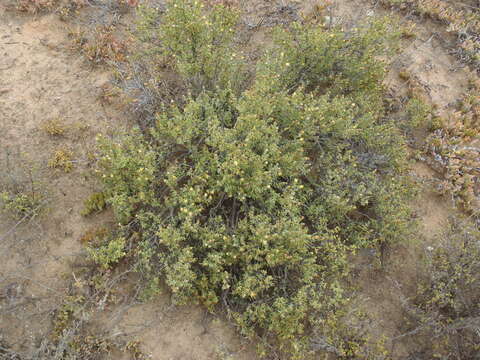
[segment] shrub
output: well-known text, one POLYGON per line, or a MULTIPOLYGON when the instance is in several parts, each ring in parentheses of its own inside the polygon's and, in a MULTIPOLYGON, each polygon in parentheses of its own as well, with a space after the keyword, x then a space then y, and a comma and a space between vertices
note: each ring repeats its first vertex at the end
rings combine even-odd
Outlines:
MULTIPOLYGON (((232 79, 240 74, 236 63, 231 63, 230 52, 235 15, 220 5, 207 12, 198 2, 174 0, 169 2, 159 30, 144 17, 142 33, 155 35, 141 38, 152 43, 146 55, 163 64, 165 58, 189 88, 182 102, 158 110, 155 124, 144 137, 138 131, 113 139, 99 139, 102 156, 98 164, 107 200, 126 229, 141 232, 141 238, 132 243, 138 270, 148 280, 147 291, 154 294, 160 277, 164 278, 176 304, 201 303, 213 311, 219 304, 225 308, 243 335, 260 340, 260 353, 281 352, 301 360, 318 349, 326 349, 346 358, 359 355, 362 342, 354 336, 343 336, 339 323, 348 301, 343 283, 348 271, 348 256, 358 248, 379 246, 383 251, 387 244, 401 240, 407 231, 409 214, 405 201, 409 186, 402 175, 405 165, 405 146, 395 126, 384 118, 381 82, 385 73, 384 65, 379 59, 388 49, 384 42, 385 22, 377 22, 348 34, 337 30, 329 31, 297 24, 276 33, 274 43, 259 65, 254 83, 245 91, 232 79), (327 347, 314 346, 316 337, 326 341, 327 347)), ((121 252, 125 244, 117 240, 110 244, 121 252)))
POLYGON ((98 26, 94 31, 93 38, 82 46, 82 51, 87 58, 87 59, 96 64, 103 63, 109 61, 120 62, 125 60, 126 52, 126 43, 122 40, 114 35, 114 28, 98 26))
POLYGON ((433 118, 431 105, 430 106, 418 98, 414 97, 409 100, 406 107, 406 111, 407 113, 409 126, 413 128, 432 128, 433 124, 432 119, 433 118))
POLYGON ((34 197, 36 196, 29 193, 13 193, 6 191, 0 193, 0 209, 7 211, 12 214, 16 218, 22 218, 26 216, 29 217, 34 216, 39 209, 41 202, 42 198, 40 196, 34 197))
MULTIPOLYGON (((76 278, 75 286, 71 285, 70 294, 65 297, 62 302, 51 311, 54 315, 52 327, 33 351, 33 355, 23 353, 14 359, 23 360, 46 359, 67 359, 71 360, 90 359, 103 359, 112 357, 112 353, 120 352, 130 354, 129 358, 138 360, 147 358, 146 354, 142 353, 139 348, 139 343, 132 340, 128 342, 116 339, 112 340, 114 336, 105 330, 100 328, 95 321, 98 317, 99 313, 98 309, 103 301, 105 301, 107 295, 100 290, 92 289, 94 293, 87 297, 84 294, 80 295, 78 279, 76 278)), ((93 282, 93 278, 80 279, 84 284, 93 282)), ((3 348, 8 351, 8 347, 3 348)))
POLYGON ((480 233, 477 226, 468 221, 453 219, 450 228, 435 242, 435 246, 427 249, 425 261, 425 266, 422 272, 423 276, 416 295, 409 304, 410 322, 410 330, 405 334, 416 335, 413 339, 416 343, 416 352, 423 354, 424 358, 459 359, 474 359, 480 351, 479 338, 480 325, 479 321, 480 281, 480 233))
POLYGON ((81 215, 86 216, 87 216, 95 212, 100 212, 104 210, 106 206, 105 195, 103 192, 96 192, 92 194, 85 200, 84 205, 84 207, 81 212, 81 215))
POLYGON ((42 125, 42 129, 47 133, 52 136, 60 136, 64 134, 66 129, 66 127, 64 121, 60 118, 54 118, 44 122, 42 125))
POLYGON ((454 111, 450 113, 448 119, 425 139, 424 150, 433 160, 431 164, 443 174, 443 180, 438 187, 441 192, 450 195, 461 209, 478 218, 480 214, 480 206, 478 169, 480 165, 479 149, 473 146, 472 140, 479 135, 480 97, 477 92, 480 88, 477 84, 473 83, 464 95, 454 111))
POLYGON ((7 155, 5 159, 0 159, 0 164, 4 170, 0 177, 0 211, 8 214, 17 220, 30 219, 39 214, 43 208, 46 202, 46 195, 42 185, 37 179, 37 170, 35 165, 22 156, 16 157, 12 157, 7 148, 7 155))

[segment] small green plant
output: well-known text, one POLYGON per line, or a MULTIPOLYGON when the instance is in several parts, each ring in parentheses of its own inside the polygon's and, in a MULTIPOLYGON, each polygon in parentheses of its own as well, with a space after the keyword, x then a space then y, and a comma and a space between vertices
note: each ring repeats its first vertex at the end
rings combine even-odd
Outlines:
POLYGON ((48 162, 48 167, 56 169, 60 169, 67 173, 73 169, 73 164, 72 160, 73 154, 71 150, 65 147, 61 147, 54 151, 51 158, 48 162))
POLYGON ((26 159, 23 155, 15 157, 7 151, 7 155, 5 159, 1 159, 0 164, 5 171, 0 176, 0 211, 8 214, 17 220, 29 218, 30 219, 38 215, 44 208, 46 195, 42 185, 37 178, 37 170, 34 164, 26 159))
POLYGON ((47 133, 50 135, 55 136, 60 136, 64 134, 66 130, 66 127, 64 121, 60 118, 55 118, 45 121, 42 125, 42 129, 47 133))
POLYGON ((421 100, 417 98, 413 98, 408 101, 406 107, 406 111, 408 118, 409 126, 412 128, 417 128, 432 129, 433 125, 433 108, 421 100))
POLYGON ((64 335, 67 329, 71 326, 82 307, 84 300, 83 296, 67 296, 62 305, 57 309, 52 333, 51 336, 53 341, 57 341, 61 339, 64 335))
POLYGON ((411 74, 408 70, 404 69, 398 73, 399 78, 403 80, 404 81, 408 81, 410 80, 412 75, 411 74))
POLYGON ((8 212, 14 216, 15 218, 32 217, 38 213, 42 201, 42 197, 38 194, 36 197, 34 194, 26 193, 12 193, 5 191, 0 193, 0 209, 8 212))
POLYGON ((96 192, 92 194, 84 201, 84 207, 81 212, 82 217, 83 216, 87 216, 92 214, 93 213, 98 213, 102 211, 106 208, 107 204, 106 203, 105 194, 102 192, 96 192))
POLYGON ((156 154, 141 137, 138 131, 133 130, 131 136, 116 142, 114 146, 111 142, 100 134, 97 138, 102 155, 98 161, 100 169, 97 169, 105 186, 104 193, 107 204, 115 204, 115 210, 117 218, 122 224, 128 223, 135 209, 145 201, 153 201, 154 191, 149 186, 153 178, 156 171, 155 164, 156 154))
POLYGON ((130 340, 124 347, 124 351, 125 351, 131 354, 132 358, 132 360, 146 360, 150 358, 141 350, 140 345, 141 345, 139 341, 135 340, 130 340))

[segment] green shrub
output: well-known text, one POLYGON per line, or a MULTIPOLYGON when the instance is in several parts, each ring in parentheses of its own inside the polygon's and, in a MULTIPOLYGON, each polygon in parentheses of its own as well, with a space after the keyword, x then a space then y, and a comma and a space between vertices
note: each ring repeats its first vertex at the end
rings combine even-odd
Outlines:
POLYGON ((168 10, 161 20, 161 24, 157 26, 158 13, 156 9, 143 8, 138 28, 139 37, 145 44, 145 51, 155 64, 163 64, 171 67, 183 77, 187 88, 195 94, 199 94, 202 90, 214 90, 217 86, 224 87, 230 85, 233 89, 241 79, 242 67, 241 57, 237 55, 233 47, 234 28, 238 20, 237 12, 222 6, 217 6, 210 12, 204 12, 204 4, 200 1, 170 0, 168 10))
POLYGON ((48 167, 54 169, 62 169, 66 173, 73 171, 74 164, 72 160, 73 154, 71 150, 65 147, 60 147, 53 152, 51 157, 48 162, 48 167))
POLYGON ((308 92, 327 93, 333 96, 349 96, 353 100, 359 101, 354 106, 368 106, 370 101, 373 101, 367 109, 377 115, 381 112, 381 94, 382 90, 381 81, 385 74, 385 61, 380 59, 390 56, 398 47, 398 40, 400 36, 400 30, 394 30, 390 21, 385 18, 373 22, 368 25, 353 29, 351 33, 347 34, 338 29, 331 31, 326 31, 321 28, 306 25, 294 24, 289 31, 278 29, 275 35, 275 44, 268 57, 268 61, 260 63, 260 72, 257 76, 260 83, 264 83, 273 91, 287 91, 291 93, 300 88, 304 88, 308 92))
POLYGON ((406 109, 407 114, 410 127, 414 128, 418 128, 420 127, 430 129, 433 127, 432 118, 432 108, 421 100, 417 98, 411 98, 407 104, 406 109))
POLYGON ((0 209, 8 212, 16 218, 20 219, 24 217, 31 217, 35 215, 39 210, 42 200, 41 196, 38 194, 36 198, 34 194, 26 193, 14 193, 6 191, 0 193, 0 209))
POLYGON ((84 207, 81 212, 82 217, 83 216, 87 216, 95 212, 100 212, 104 210, 106 206, 105 194, 102 192, 96 192, 92 194, 84 201, 84 207))
POLYGON ((480 288, 480 233, 478 227, 469 221, 454 219, 449 229, 436 241, 434 246, 427 249, 425 266, 422 272, 423 276, 416 295, 412 300, 409 311, 411 318, 409 322, 411 328, 405 333, 414 335, 413 339, 416 345, 416 351, 421 352, 425 358, 454 359, 473 359, 479 354, 480 346, 478 339, 480 328, 479 316, 480 288))
POLYGON ((3 170, 0 174, 0 213, 4 213, 17 220, 21 220, 30 219, 38 215, 44 208, 46 204, 46 195, 44 187, 38 180, 38 170, 35 164, 28 159, 22 154, 12 155, 7 148, 5 152, 6 158, 0 158, 0 165, 3 170))
POLYGON ((160 30, 151 25, 152 12, 143 24, 143 33, 155 32, 148 57, 171 60, 178 76, 190 85, 183 102, 159 109, 155 124, 145 136, 135 133, 101 141, 102 157, 99 163, 107 200, 112 206, 120 222, 141 233, 141 238, 134 243, 138 271, 148 279, 147 292, 155 293, 160 278, 164 278, 176 304, 200 303, 212 310, 222 304, 244 336, 260 340, 260 354, 276 350, 301 360, 319 348, 315 344, 319 338, 328 345, 320 347, 345 358, 359 355, 362 342, 354 336, 341 336, 345 329, 337 323, 343 317, 348 298, 343 282, 348 272, 348 257, 358 248, 384 246, 404 238, 409 224, 409 212, 405 202, 409 186, 403 176, 406 154, 403 140, 393 124, 384 118, 381 82, 386 71, 379 58, 385 55, 384 32, 389 27, 381 21, 348 34, 297 25, 276 33, 274 44, 260 63, 253 86, 240 94, 231 79, 239 74, 236 66, 230 66, 230 50, 235 16, 222 6, 205 13, 200 4, 192 1, 169 1, 160 30))

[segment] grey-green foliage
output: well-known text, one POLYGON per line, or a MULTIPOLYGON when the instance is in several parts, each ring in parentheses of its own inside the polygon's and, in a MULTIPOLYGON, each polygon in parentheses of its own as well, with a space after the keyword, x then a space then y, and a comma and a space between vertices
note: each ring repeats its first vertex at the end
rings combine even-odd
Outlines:
POLYGON ((6 148, 6 157, 0 159, 0 166, 3 170, 0 173, 0 214, 3 213, 17 220, 23 220, 32 218, 36 216, 45 208, 46 202, 46 196, 44 187, 38 179, 38 170, 35 165, 31 162, 22 154, 16 154, 14 157, 6 148))
POLYGON ((42 200, 42 199, 40 194, 36 195, 29 192, 24 192, 17 193, 6 191, 2 191, 4 192, 0 192, 0 209, 9 213, 14 217, 18 219, 21 219, 25 217, 31 217, 35 215, 39 212, 42 200))
POLYGON ((232 41, 235 33, 235 26, 238 20, 238 12, 224 7, 216 7, 215 11, 204 11, 204 4, 200 1, 169 1, 168 9, 157 25, 158 17, 158 10, 143 7, 142 16, 138 28, 139 37, 144 43, 144 50, 155 64, 161 64, 170 65, 184 79, 186 88, 196 95, 205 90, 214 90, 218 87, 237 87, 241 81, 242 67, 241 57, 234 50, 232 41))
POLYGON ((122 237, 116 237, 109 240, 107 244, 94 248, 88 247, 87 250, 93 261, 94 261, 106 270, 123 258, 126 254, 124 248, 125 248, 126 240, 122 237))
POLYGON ((433 108, 421 100, 414 97, 407 102, 406 109, 406 113, 408 117, 408 126, 415 129, 418 128, 423 128, 432 129, 433 125, 432 118, 433 108))
POLYGON ((472 223, 470 219, 464 220, 454 219, 447 230, 437 238, 433 247, 429 247, 426 253, 425 264, 417 293, 413 300, 412 306, 414 313, 409 322, 409 332, 416 334, 412 339, 416 345, 416 350, 422 352, 427 358, 437 358, 474 359, 478 356, 480 349, 479 335, 480 327, 480 310, 478 305, 480 301, 480 232, 477 224, 472 223))
POLYGON ((147 135, 124 135, 119 141, 101 140, 103 154, 100 164, 107 199, 122 222, 142 232, 142 239, 134 244, 138 271, 150 281, 148 292, 153 294, 160 278, 164 278, 177 304, 202 303, 212 310, 221 305, 228 310, 243 335, 260 340, 260 352, 265 355, 274 348, 299 360, 314 353, 314 344, 319 337, 340 356, 354 358, 361 355, 365 339, 353 336, 346 338, 341 322, 347 300, 342 283, 348 272, 348 256, 361 247, 376 247, 402 240, 408 230, 409 212, 405 202, 409 187, 402 174, 405 166, 405 146, 394 125, 383 117, 381 82, 386 71, 378 58, 385 55, 385 22, 380 22, 347 34, 339 30, 328 31, 298 24, 277 32, 273 46, 259 63, 255 81, 250 88, 242 92, 231 79, 240 74, 230 63, 234 14, 224 7, 214 7, 209 13, 194 1, 174 0, 169 2, 160 28, 149 28, 149 21, 143 22, 144 41, 154 34, 149 54, 157 59, 170 58, 172 67, 191 89, 184 101, 159 110, 156 123, 147 135))

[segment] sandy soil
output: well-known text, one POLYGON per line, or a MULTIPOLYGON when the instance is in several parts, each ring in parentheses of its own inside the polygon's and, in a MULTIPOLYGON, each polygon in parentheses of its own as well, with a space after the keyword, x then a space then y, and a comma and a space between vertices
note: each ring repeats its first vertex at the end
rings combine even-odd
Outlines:
MULTIPOLYGON (((2 304, 0 330, 7 338, 13 334, 13 342, 28 347, 23 341, 34 341, 48 326, 50 312, 65 292, 66 280, 71 277, 69 263, 81 252, 81 245, 78 240, 87 227, 93 225, 78 214, 82 207, 82 199, 91 192, 92 183, 86 180, 87 153, 92 144, 93 134, 115 123, 114 115, 106 112, 96 100, 97 89, 106 79, 104 74, 91 71, 83 66, 83 60, 62 50, 67 40, 63 26, 52 17, 26 20, 3 14, 0 18, 0 86, 3 92, 0 96, 1 136, 0 144, 2 156, 10 152, 10 160, 13 164, 27 160, 37 169, 37 175, 47 193, 47 210, 39 217, 16 227, 15 231, 10 231, 16 223, 2 217, 0 229, 1 246, 0 255, 0 289, 16 287, 15 293, 7 299, 8 305, 2 304), (48 169, 47 163, 54 150, 61 146, 69 147, 74 155, 74 170, 68 174, 48 169), (63 119, 68 129, 64 137, 52 138, 40 128, 44 121, 55 118, 63 119), (23 311, 10 311, 19 306, 23 311), (15 327, 14 333, 8 330, 15 327)), ((93 222, 106 221, 100 217, 93 222)))

